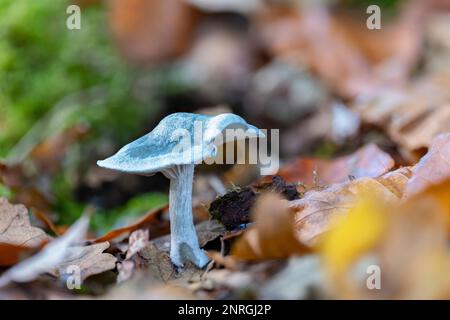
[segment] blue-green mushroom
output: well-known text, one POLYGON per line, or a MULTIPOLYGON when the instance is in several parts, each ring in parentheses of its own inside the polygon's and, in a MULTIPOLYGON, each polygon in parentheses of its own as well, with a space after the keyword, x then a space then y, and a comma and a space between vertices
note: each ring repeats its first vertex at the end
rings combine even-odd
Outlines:
MULTIPOLYGON (((183 267, 185 262, 190 261, 200 268, 204 267, 209 260, 206 254, 199 246, 198 240, 193 222, 192 209, 192 189, 194 170, 195 165, 207 159, 214 158, 217 154, 217 146, 227 141, 226 129, 240 129, 245 130, 245 137, 252 137, 265 136, 260 130, 246 122, 243 118, 231 113, 211 116, 188 113, 175 113, 166 117, 149 133, 123 147, 114 155, 96 163, 101 167, 134 174, 150 175, 160 172, 170 180, 169 205, 169 212, 171 223, 171 239, 170 256, 173 263, 179 267, 183 267)), ((239 135, 234 134, 233 139, 240 139, 239 135)))

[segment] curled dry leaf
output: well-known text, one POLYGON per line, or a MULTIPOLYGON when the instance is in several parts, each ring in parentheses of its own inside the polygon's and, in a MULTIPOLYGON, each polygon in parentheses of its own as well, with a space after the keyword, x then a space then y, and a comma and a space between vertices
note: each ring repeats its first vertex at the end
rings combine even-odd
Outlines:
POLYGON ((413 169, 413 174, 406 187, 405 197, 409 197, 422 191, 431 185, 436 184, 450 178, 450 133, 442 134, 433 139, 430 148, 428 152, 413 169))
POLYGON ((0 198, 0 243, 8 244, 26 247, 36 247, 49 240, 49 238, 44 231, 38 228, 31 226, 28 210, 22 205, 12 205, 4 198, 0 198))
POLYGON ((336 184, 329 187, 323 190, 312 190, 307 192, 302 199, 291 201, 290 206, 295 212, 295 225, 297 236, 304 244, 315 245, 319 237, 325 232, 331 229, 338 216, 346 215, 350 209, 360 197, 369 194, 373 197, 389 202, 397 202, 402 197, 405 186, 411 174, 410 168, 402 168, 375 179, 369 178, 362 178, 344 183, 336 184))
POLYGON ((231 254, 237 258, 247 260, 258 260, 284 258, 297 254, 302 254, 309 251, 309 248, 300 243, 295 235, 294 224, 294 211, 290 209, 286 200, 275 194, 268 193, 260 196, 255 205, 253 212, 254 225, 249 228, 241 237, 237 239, 232 248, 231 254))
POLYGON ((300 182, 309 187, 328 185, 347 181, 351 178, 357 178, 366 177, 375 178, 389 171, 393 167, 395 163, 391 156, 380 149, 374 144, 370 144, 361 148, 352 154, 331 160, 327 160, 314 158, 300 158, 293 162, 282 167, 277 174, 288 182, 300 182))

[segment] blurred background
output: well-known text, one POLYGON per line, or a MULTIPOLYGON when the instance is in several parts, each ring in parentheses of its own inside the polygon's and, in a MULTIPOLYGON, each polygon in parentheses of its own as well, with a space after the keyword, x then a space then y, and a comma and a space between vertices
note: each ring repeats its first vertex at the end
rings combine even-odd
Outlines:
MULTIPOLYGON (((211 114, 234 112, 260 128, 280 128, 280 150, 282 163, 286 163, 302 155, 330 158, 351 152, 369 142, 374 142, 394 156, 399 165, 413 163, 424 153, 432 137, 450 123, 443 121, 441 125, 420 124, 421 134, 417 134, 417 120, 430 113, 449 92, 450 50, 450 1, 350 0, 320 1, 232 0, 38 0, 0 0, 0 195, 38 211, 42 211, 61 228, 70 224, 89 206, 94 208, 93 231, 102 233, 136 218, 150 209, 167 203, 168 180, 159 175, 149 178, 116 173, 98 168, 95 162, 112 154, 125 144, 149 131, 166 115, 179 111, 211 114), (71 3, 81 7, 81 29, 68 30, 66 9, 71 3), (381 30, 369 30, 366 24, 368 18, 367 7, 374 4, 381 8, 381 30), (401 109, 409 103, 409 110, 401 109), (391 117, 394 109, 398 117, 391 117)), ((234 166, 199 167, 195 183, 194 203, 205 206, 226 189, 236 185, 246 185, 258 179, 254 167, 234 166)), ((448 104, 436 118, 447 120, 448 104)))

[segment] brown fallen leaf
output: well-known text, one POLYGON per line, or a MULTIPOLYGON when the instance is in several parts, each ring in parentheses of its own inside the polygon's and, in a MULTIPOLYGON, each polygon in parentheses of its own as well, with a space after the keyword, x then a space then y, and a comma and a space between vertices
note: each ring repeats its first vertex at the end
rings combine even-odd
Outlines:
POLYGON ((17 263, 22 259, 24 255, 30 254, 33 252, 33 248, 22 246, 4 243, 0 243, 0 266, 9 266, 13 265, 17 263))
POLYGON ((370 30, 360 27, 361 21, 360 17, 350 14, 332 13, 323 6, 274 5, 265 10, 261 10, 256 18, 256 29, 269 53, 277 57, 284 56, 296 57, 300 65, 306 65, 314 72, 331 88, 343 97, 354 97, 363 92, 373 92, 387 83, 391 85, 403 83, 420 58, 420 52, 424 22, 428 12, 423 9, 423 3, 414 3, 403 10, 399 18, 385 26, 380 30, 370 30))
POLYGON ((370 65, 363 55, 336 29, 333 25, 333 19, 325 8, 316 6, 312 9, 305 9, 301 11, 296 8, 272 8, 260 16, 257 24, 260 35, 269 52, 274 56, 295 55, 300 65, 307 65, 330 87, 344 96, 353 96, 363 88, 371 87, 373 81, 369 79, 370 65))
POLYGON ((22 205, 15 205, 11 204, 4 198, 0 198, 0 243, 10 244, 25 247, 37 247, 50 240, 44 231, 38 228, 31 226, 28 210, 22 205))
POLYGON ((109 18, 109 22, 112 34, 124 56, 131 61, 137 63, 155 63, 163 61, 178 55, 184 51, 188 46, 196 19, 196 13, 194 9, 182 0, 167 0, 163 1, 153 0, 130 0, 126 1, 116 0, 106 1, 109 18))
POLYGON ((127 226, 113 230, 100 237, 91 241, 94 243, 98 243, 112 240, 119 237, 132 232, 139 229, 150 228, 150 233, 152 237, 156 237, 162 233, 167 233, 169 229, 168 223, 161 226, 160 221, 161 216, 168 211, 168 205, 151 210, 144 216, 136 222, 128 226, 127 226))
POLYGON ((109 242, 104 242, 86 246, 77 246, 66 248, 66 255, 63 261, 59 262, 57 266, 52 270, 49 271, 49 273, 60 279, 65 279, 69 276, 73 275, 73 267, 75 266, 79 268, 81 279, 83 281, 90 276, 104 272, 115 268, 116 258, 112 255, 104 252, 109 246, 109 242))
POLYGON ((365 177, 375 178, 389 171, 395 164, 393 159, 386 153, 380 149, 374 144, 370 144, 361 148, 352 154, 331 160, 327 160, 314 158, 301 158, 281 167, 277 174, 288 182, 300 182, 308 187, 325 186, 335 183, 344 182, 350 179, 365 177))
MULTIPOLYGON (((170 235, 162 236, 148 242, 142 247, 144 243, 141 232, 139 238, 133 243, 139 243, 139 250, 135 255, 119 264, 118 263, 119 277, 118 282, 124 282, 132 277, 137 277, 144 272, 149 277, 157 284, 163 283, 170 284, 175 284, 183 287, 187 287, 192 283, 199 282, 201 276, 205 271, 197 268, 194 264, 187 263, 182 270, 178 271, 171 262, 170 255, 170 235)), ((196 231, 201 248, 209 242, 214 240, 225 233, 225 227, 216 220, 209 220, 196 225, 196 231)), ((130 243, 129 247, 133 246, 130 243)))
POLYGON ((402 168, 375 179, 371 178, 363 178, 343 183, 333 185, 323 190, 313 190, 306 192, 303 198, 290 202, 290 206, 295 212, 295 225, 297 238, 303 243, 310 245, 315 245, 322 234, 332 228, 337 217, 345 215, 361 196, 368 194, 379 199, 383 199, 386 203, 399 201, 402 197, 403 191, 411 173, 409 168, 402 168))
POLYGON ((193 263, 186 263, 182 270, 177 270, 172 263, 170 257, 169 252, 170 248, 162 247, 151 241, 150 240, 150 244, 141 250, 138 255, 141 260, 140 263, 140 271, 145 273, 149 278, 153 279, 155 283, 164 283, 168 285, 175 285, 180 287, 187 288, 193 284, 200 282, 201 278, 205 271, 196 267, 193 263))
MULTIPOLYGON (((56 274, 61 276, 64 275, 61 271, 68 270, 63 268, 72 265, 77 265, 80 269, 81 275, 83 279, 90 275, 102 272, 114 268, 116 258, 109 254, 101 253, 110 245, 107 242, 85 247, 79 245, 80 242, 84 241, 89 225, 89 214, 85 214, 61 237, 53 240, 42 250, 38 253, 22 261, 2 274, 0 278, 0 287, 4 287, 13 282, 30 282, 37 278, 42 274, 47 273, 56 274)), ((69 270, 66 272, 73 272, 73 270, 69 270)))
POLYGON ((259 260, 285 258, 297 254, 303 254, 309 251, 309 248, 302 244, 295 236, 294 221, 294 214, 293 210, 289 208, 287 201, 274 194, 268 193, 262 195, 257 201, 253 210, 253 215, 254 225, 249 228, 241 237, 237 239, 232 248, 231 255, 237 259, 250 260, 259 260))
POLYGON ((422 191, 431 185, 436 184, 450 178, 450 133, 445 133, 438 136, 432 140, 430 148, 428 152, 413 169, 413 173, 411 178, 406 186, 405 197, 409 197, 422 191))
POLYGON ((358 113, 365 122, 384 128, 392 140, 398 144, 403 155, 413 163, 423 155, 423 150, 429 147, 433 138, 438 134, 450 131, 450 90, 450 74, 440 73, 433 73, 421 77, 404 88, 393 88, 381 90, 374 94, 360 99, 353 105, 353 110, 358 113))

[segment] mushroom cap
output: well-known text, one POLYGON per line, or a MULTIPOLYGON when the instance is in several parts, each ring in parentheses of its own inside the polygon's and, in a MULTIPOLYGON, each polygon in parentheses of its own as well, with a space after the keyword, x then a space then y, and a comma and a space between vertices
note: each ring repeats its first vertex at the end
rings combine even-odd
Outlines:
POLYGON ((263 133, 255 127, 249 124, 241 117, 231 113, 222 114, 215 116, 211 116, 189 113, 174 113, 164 118, 152 131, 123 147, 115 154, 107 159, 98 161, 97 164, 101 167, 129 173, 143 174, 148 175, 168 169, 178 165, 195 164, 203 160, 217 155, 216 137, 226 129, 240 129, 247 130, 247 137, 264 137, 263 133))

